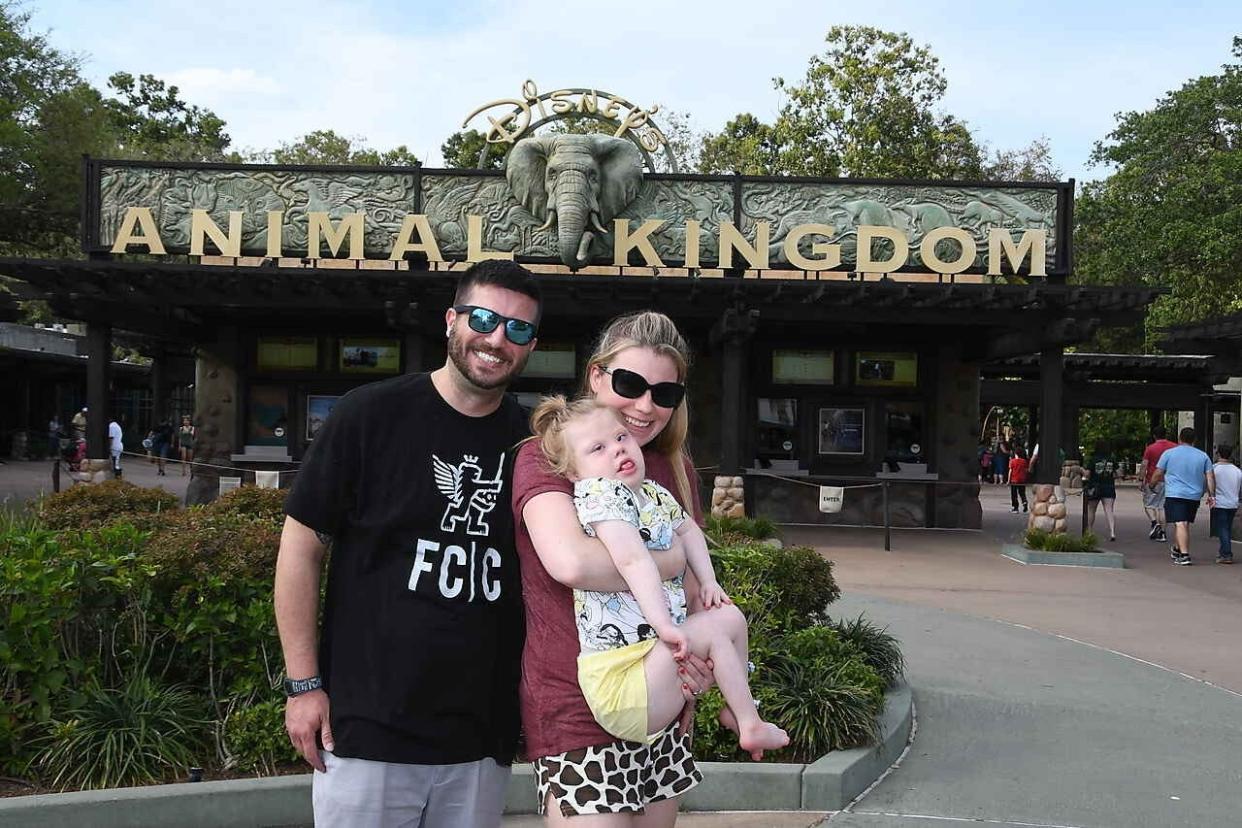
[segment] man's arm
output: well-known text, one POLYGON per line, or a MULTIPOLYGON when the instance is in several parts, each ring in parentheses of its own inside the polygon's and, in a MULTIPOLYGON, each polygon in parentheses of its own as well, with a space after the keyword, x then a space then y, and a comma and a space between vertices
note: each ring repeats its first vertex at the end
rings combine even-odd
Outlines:
POLYGON ((1163 480, 1165 476, 1165 469, 1158 467, 1152 472, 1151 485, 1154 486, 1163 480))
POLYGON ((1208 499, 1209 508, 1214 508, 1216 497, 1216 483, 1214 471, 1210 468, 1205 472, 1205 477, 1208 499))
MULTIPOLYGON (((325 546, 313 530, 291 517, 285 517, 275 574, 274 595, 275 614, 288 677, 296 680, 319 675, 317 637, 321 571, 325 546)), ((316 740, 317 735, 327 751, 334 748, 329 719, 329 702, 325 691, 319 689, 288 699, 286 709, 286 728, 291 741, 300 754, 317 770, 324 771, 316 740)))
MULTIPOLYGON (((535 552, 550 576, 559 583, 572 588, 609 592, 629 589, 602 542, 587 535, 582 529, 571 497, 563 492, 553 491, 534 496, 523 507, 523 518, 530 533, 535 552)), ((685 556, 671 550, 655 557, 661 580, 666 580, 680 574, 685 569, 685 556)))

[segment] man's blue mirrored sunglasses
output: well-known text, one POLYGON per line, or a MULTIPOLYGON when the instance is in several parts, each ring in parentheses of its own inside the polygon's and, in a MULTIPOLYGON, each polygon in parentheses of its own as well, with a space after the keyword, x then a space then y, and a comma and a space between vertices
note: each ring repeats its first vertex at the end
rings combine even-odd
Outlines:
POLYGON ((467 323, 473 331, 488 335, 504 322, 506 338, 514 344, 522 346, 529 344, 537 335, 538 325, 528 321, 504 316, 488 308, 470 305, 459 305, 453 307, 454 312, 468 314, 467 323))

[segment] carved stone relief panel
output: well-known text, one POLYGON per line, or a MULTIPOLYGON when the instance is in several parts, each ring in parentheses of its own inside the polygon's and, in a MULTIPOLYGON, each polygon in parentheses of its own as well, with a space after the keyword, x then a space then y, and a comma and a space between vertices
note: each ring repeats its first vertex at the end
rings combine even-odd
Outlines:
POLYGON ((283 249, 286 255, 304 255, 307 243, 307 212, 324 211, 335 222, 345 215, 361 211, 366 213, 364 248, 368 257, 387 257, 405 214, 415 211, 414 176, 408 173, 368 172, 312 172, 281 170, 231 170, 122 167, 104 167, 101 172, 100 243, 112 245, 128 207, 150 207, 165 245, 170 251, 189 249, 191 209, 205 209, 220 228, 227 231, 229 210, 243 210, 242 251, 262 255, 267 247, 267 211, 283 211, 283 249))
MULTIPOLYGON (((774 267, 789 263, 782 246, 791 228, 811 223, 832 225, 836 233, 826 240, 841 246, 842 259, 855 262, 857 226, 864 225, 895 227, 906 237, 910 247, 910 267, 923 267, 918 247, 926 234, 937 227, 956 227, 966 230, 977 243, 976 267, 986 266, 988 232, 993 228, 1010 228, 1016 242, 1025 229, 1042 229, 1048 232, 1048 266, 1051 270, 1057 245, 1056 230, 1057 191, 1052 188, 968 188, 919 185, 861 185, 782 182, 743 184, 742 227, 744 236, 752 239, 757 221, 770 222, 770 260, 774 267)), ((941 241, 936 248, 941 258, 956 259, 958 247, 955 242, 941 241)), ((804 256, 811 256, 811 244, 823 237, 803 237, 798 246, 804 256)))

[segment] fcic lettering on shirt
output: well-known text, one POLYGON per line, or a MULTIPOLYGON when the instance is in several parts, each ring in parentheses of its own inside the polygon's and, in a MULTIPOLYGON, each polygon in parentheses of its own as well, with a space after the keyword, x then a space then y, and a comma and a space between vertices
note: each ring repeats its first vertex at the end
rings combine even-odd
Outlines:
POLYGON ((442 597, 473 602, 479 594, 488 602, 495 602, 502 594, 501 581, 495 573, 501 568, 502 559, 499 551, 490 546, 481 552, 478 543, 471 541, 469 551, 457 544, 443 545, 436 541, 420 538, 417 543, 414 562, 408 585, 409 590, 417 592, 423 575, 438 572, 437 576, 423 584, 432 583, 442 597), (468 594, 463 595, 469 585, 468 594))

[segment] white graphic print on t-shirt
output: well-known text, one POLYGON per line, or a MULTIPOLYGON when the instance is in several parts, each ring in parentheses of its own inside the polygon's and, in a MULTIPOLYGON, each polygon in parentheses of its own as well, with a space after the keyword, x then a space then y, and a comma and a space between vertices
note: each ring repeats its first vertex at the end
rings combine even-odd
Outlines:
POLYGON ((458 523, 465 522, 468 535, 487 536, 490 528, 484 519, 496 506, 498 494, 502 487, 505 455, 502 451, 494 477, 485 480, 476 456, 464 455, 461 463, 453 466, 432 454, 434 476, 437 489, 448 498, 449 502, 441 521, 441 531, 456 532, 458 523))

